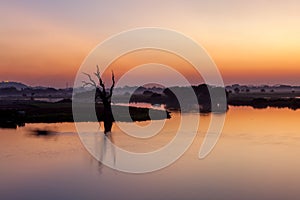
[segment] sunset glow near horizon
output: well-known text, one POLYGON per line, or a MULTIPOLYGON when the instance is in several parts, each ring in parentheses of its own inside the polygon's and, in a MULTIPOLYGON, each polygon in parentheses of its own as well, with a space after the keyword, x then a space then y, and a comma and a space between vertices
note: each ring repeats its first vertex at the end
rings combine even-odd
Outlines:
MULTIPOLYGON (((86 56, 101 42, 113 35, 126 30, 141 27, 158 27, 170 29, 180 32, 191 38, 204 47, 217 65, 223 77, 225 85, 237 83, 258 85, 263 84, 283 84, 300 85, 300 2, 295 0, 281 1, 240 1, 236 0, 224 1, 181 1, 177 0, 164 2, 154 0, 146 2, 136 0, 132 1, 93 1, 89 3, 82 1, 71 2, 67 1, 46 1, 28 0, 23 2, 14 1, 0 2, 0 20, 1 24, 0 33, 0 81, 5 80, 22 82, 34 86, 39 85, 57 87, 65 87, 67 82, 71 86, 81 64, 86 56)), ((170 65, 188 78, 192 84, 199 84, 203 81, 190 68, 186 69, 184 62, 164 53, 160 54, 156 52, 150 62, 163 62, 170 65)), ((153 52, 146 51, 128 55, 117 60, 113 68, 117 75, 121 75, 128 66, 134 66, 149 61, 149 55, 153 55, 153 52), (122 66, 122 70, 118 70, 117 66, 122 66)), ((145 74, 139 74, 136 78, 142 80, 145 74)), ((165 74, 157 74, 163 78, 165 74)))

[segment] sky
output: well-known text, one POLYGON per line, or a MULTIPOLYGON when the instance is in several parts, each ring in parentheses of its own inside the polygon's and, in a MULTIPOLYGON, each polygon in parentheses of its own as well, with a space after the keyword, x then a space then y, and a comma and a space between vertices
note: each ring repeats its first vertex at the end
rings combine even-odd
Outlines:
MULTIPOLYGON (((120 32, 139 27, 158 27, 170 29, 181 32, 191 38, 204 47, 218 67, 225 84, 285 84, 300 85, 300 0, 279 1, 255 0, 251 1, 235 0, 204 1, 200 0, 146 1, 138 0, 100 1, 76 1, 60 0, 46 1, 40 0, 6 1, 0 0, 0 80, 18 81, 34 86, 39 85, 57 87, 64 87, 73 84, 77 71, 88 54, 100 43, 109 37, 120 32)), ((177 64, 174 68, 178 70, 194 84, 202 82, 192 72, 177 64)), ((124 63, 117 61, 119 66, 126 65, 135 65, 137 56, 131 58, 122 58, 124 63)), ((134 78, 142 80, 145 74, 140 74, 134 78)), ((164 73, 157 74, 164 79, 164 73)), ((121 76, 122 74, 115 69, 117 75, 121 76)), ((158 54, 158 62, 162 60, 158 54)))

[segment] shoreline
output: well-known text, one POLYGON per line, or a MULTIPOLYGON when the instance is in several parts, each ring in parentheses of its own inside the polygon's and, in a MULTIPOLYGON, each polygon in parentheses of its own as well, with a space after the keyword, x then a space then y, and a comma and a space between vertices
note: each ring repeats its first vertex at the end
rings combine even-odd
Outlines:
MULTIPOLYGON (((16 128, 19 126, 23 126, 27 123, 46 123, 69 122, 74 122, 73 114, 72 109, 72 104, 71 100, 65 100, 58 102, 53 103, 51 102, 36 101, 32 100, 28 101, 24 101, 0 101, 0 128, 16 128)), ((167 119, 171 118, 170 112, 165 110, 160 110, 148 108, 141 108, 130 106, 126 106, 112 105, 113 112, 119 113, 114 117, 114 121, 130 122, 135 121, 143 121, 150 120, 149 111, 151 111, 151 120, 156 120, 167 119), (128 110, 129 108, 130 117, 128 117, 128 110)), ((86 108, 91 106, 87 103, 79 103, 79 108, 82 115, 76 121, 82 122, 95 121, 103 121, 103 106, 100 104, 95 104, 95 107, 97 119, 87 112, 86 108)))

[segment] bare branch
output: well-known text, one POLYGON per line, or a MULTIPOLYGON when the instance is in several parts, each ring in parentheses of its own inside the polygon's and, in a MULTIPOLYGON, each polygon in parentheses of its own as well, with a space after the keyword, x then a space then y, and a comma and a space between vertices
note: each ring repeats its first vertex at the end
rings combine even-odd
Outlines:
POLYGON ((92 83, 84 81, 82 81, 83 85, 83 87, 90 85, 90 86, 97 87, 92 83))
POLYGON ((97 66, 97 71, 98 72, 94 73, 97 78, 98 78, 99 84, 102 88, 102 91, 100 90, 104 96, 105 94, 106 96, 106 91, 105 86, 101 78, 101 76, 98 65, 97 66))
POLYGON ((100 71, 98 66, 97 64, 97 69, 95 73, 94 74, 97 78, 99 82, 99 85, 97 85, 95 81, 93 79, 90 74, 86 73, 82 73, 85 75, 89 78, 89 81, 82 81, 84 87, 85 86, 93 86, 97 90, 98 94, 100 93, 101 98, 110 98, 112 96, 114 87, 115 87, 115 78, 113 70, 112 73, 112 84, 110 88, 110 92, 109 93, 107 97, 107 95, 105 85, 101 77, 100 71))
POLYGON ((96 82, 92 79, 90 75, 86 73, 82 73, 85 74, 87 77, 88 75, 88 77, 90 81, 91 82, 82 81, 84 85, 85 86, 90 85, 95 87, 96 89, 97 87, 97 86, 96 82))

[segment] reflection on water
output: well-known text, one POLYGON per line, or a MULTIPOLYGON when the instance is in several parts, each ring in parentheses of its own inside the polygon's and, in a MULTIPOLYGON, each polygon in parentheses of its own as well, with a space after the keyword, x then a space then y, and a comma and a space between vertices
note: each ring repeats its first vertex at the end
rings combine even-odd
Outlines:
POLYGON ((28 132, 29 136, 42 137, 46 137, 48 138, 56 136, 58 134, 51 128, 44 127, 42 128, 29 129, 28 132))
MULTIPOLYGON (((200 127, 195 141, 186 153, 177 162, 166 168, 152 173, 137 175, 123 173, 112 170, 100 164, 87 153, 77 136, 74 124, 70 123, 44 124, 29 124, 16 130, 0 129, 0 199, 141 199, 298 199, 300 195, 300 162, 299 158, 300 148, 300 130, 299 123, 300 111, 293 111, 286 109, 277 109, 255 110, 251 108, 240 107, 230 109, 227 114, 225 125, 220 139, 211 154, 203 160, 198 160, 198 153, 210 121, 210 115, 200 115, 200 127), (56 131, 56 139, 45 139, 45 137, 28 137, 28 130, 41 129, 46 127, 56 131)), ((106 137, 100 132, 92 136, 101 141, 103 145, 99 145, 99 153, 103 156, 115 156, 115 163, 120 158, 114 153, 113 148, 109 145, 108 140, 129 151, 138 152, 145 152, 154 150, 163 146, 173 138, 178 126, 180 118, 179 113, 172 113, 172 118, 166 121, 164 130, 153 137, 145 139, 138 139, 127 135, 114 125, 112 134, 106 137)), ((141 126, 147 125, 147 122, 136 122, 141 126)))
POLYGON ((65 98, 34 98, 35 102, 36 101, 51 102, 52 103, 60 101, 64 99, 65 98))
POLYGON ((130 102, 132 103, 113 103, 113 105, 128 106, 143 108, 148 108, 160 110, 165 110, 165 105, 163 104, 155 104, 153 105, 148 103, 136 102, 137 103, 130 102))
POLYGON ((99 171, 101 174, 103 165, 101 161, 106 157, 112 158, 114 166, 116 162, 116 153, 115 148, 113 144, 115 144, 113 137, 113 133, 109 132, 105 134, 99 132, 97 133, 92 133, 93 135, 94 147, 96 150, 96 158, 98 158, 99 171))

